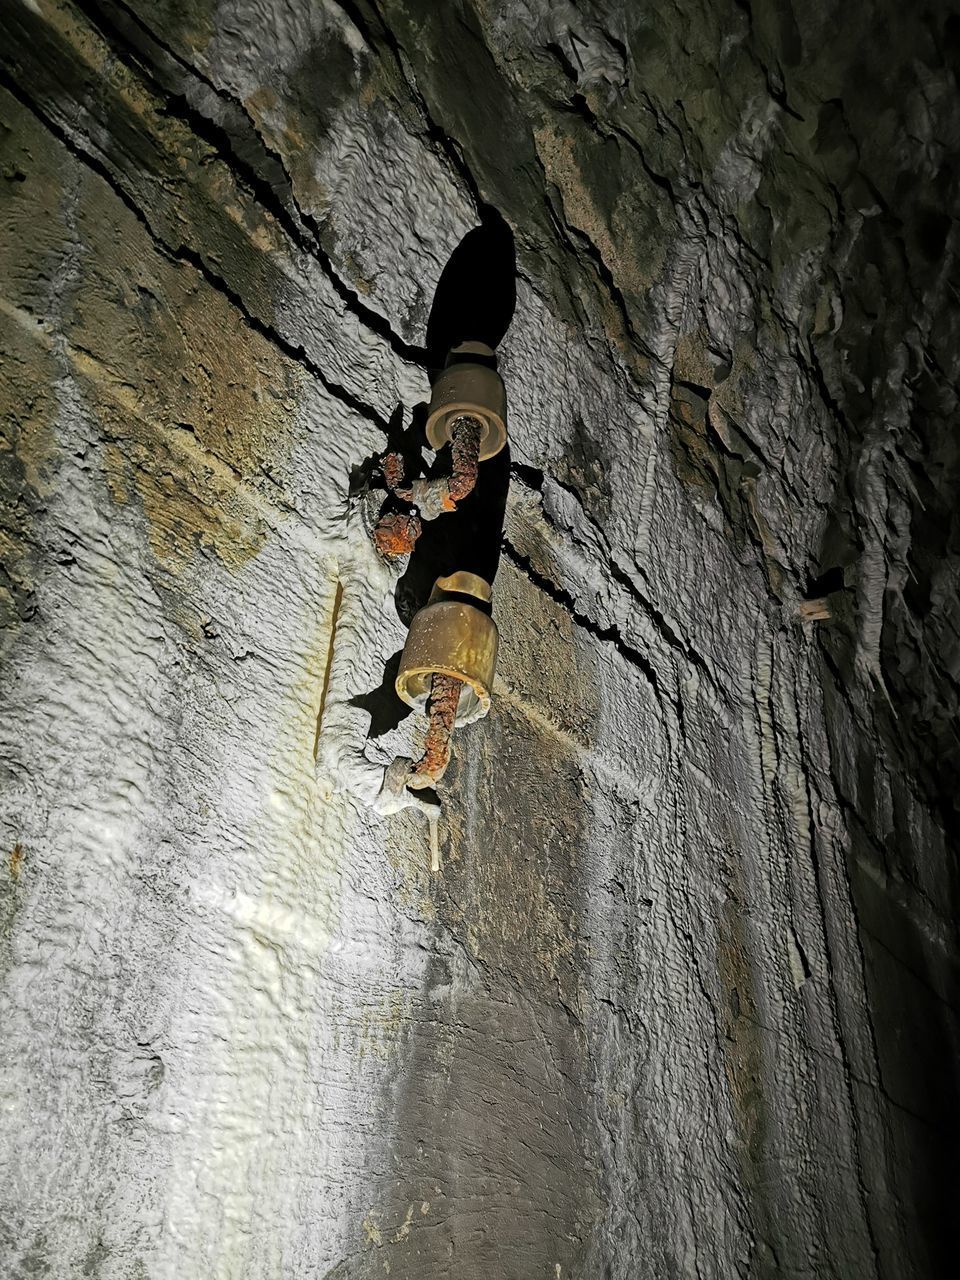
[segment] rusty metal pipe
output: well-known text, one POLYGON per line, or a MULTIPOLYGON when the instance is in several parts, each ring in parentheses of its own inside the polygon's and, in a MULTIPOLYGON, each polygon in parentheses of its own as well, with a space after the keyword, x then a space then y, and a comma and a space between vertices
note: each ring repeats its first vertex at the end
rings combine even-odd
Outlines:
POLYGON ((414 767, 407 786, 415 790, 434 785, 442 778, 451 758, 451 737, 463 684, 459 679, 442 673, 437 673, 432 676, 431 689, 427 709, 428 724, 423 755, 414 767))
POLYGON ((390 512, 382 516, 373 531, 373 538, 379 552, 387 558, 396 558, 411 551, 422 530, 421 519, 432 519, 445 512, 455 511, 457 504, 473 492, 477 479, 481 441, 484 431, 483 423, 469 414, 461 414, 451 424, 450 437, 452 468, 450 475, 429 479, 417 479, 408 487, 403 487, 404 471, 402 456, 393 452, 384 455, 381 464, 387 486, 397 497, 416 506, 419 514, 390 512))
POLYGON ((480 446, 484 428, 478 418, 465 414, 453 421, 451 434, 452 472, 448 482, 449 497, 454 506, 470 494, 475 487, 478 473, 480 446))

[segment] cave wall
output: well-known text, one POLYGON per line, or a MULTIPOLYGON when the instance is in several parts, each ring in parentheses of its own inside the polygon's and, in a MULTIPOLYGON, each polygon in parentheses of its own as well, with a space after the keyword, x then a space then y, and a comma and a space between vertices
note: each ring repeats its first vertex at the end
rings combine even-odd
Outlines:
POLYGON ((946 9, 836 4, 335 0, 3 0, 0 57, 0 392, 4 434, 2 551, 4 860, 0 870, 3 1125, 0 1262, 9 1277, 488 1277, 923 1277, 953 1274, 957 1136, 957 696, 960 665, 955 227, 960 21, 946 9), (424 815, 371 809, 384 763, 419 745, 414 717, 368 739, 374 695, 403 640, 397 574, 370 544, 369 462, 429 395, 427 321, 444 266, 489 205, 500 212, 517 244, 516 312, 499 354, 510 403, 511 483, 494 600, 502 648, 492 716, 458 734, 441 820, 442 876, 429 875, 424 815))

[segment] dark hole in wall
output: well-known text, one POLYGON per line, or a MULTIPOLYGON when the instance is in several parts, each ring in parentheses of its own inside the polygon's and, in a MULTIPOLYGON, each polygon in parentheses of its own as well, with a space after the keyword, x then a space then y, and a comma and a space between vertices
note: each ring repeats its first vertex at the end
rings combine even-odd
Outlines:
MULTIPOLYGON (((493 206, 481 206, 481 224, 467 233, 452 253, 440 277, 427 324, 427 342, 432 378, 442 369, 450 350, 465 341, 481 342, 494 349, 503 338, 512 319, 516 300, 516 262, 512 231, 493 206)), ((476 574, 492 585, 498 570, 510 472, 509 444, 494 457, 480 464, 476 486, 454 511, 425 522, 406 569, 396 585, 395 600, 399 616, 408 626, 416 612, 426 604, 436 578, 462 570, 476 574)), ((371 714, 370 737, 378 737, 394 728, 410 712, 393 691, 400 654, 388 661, 380 687, 351 700, 371 714)), ((403 429, 402 408, 391 419, 387 449, 403 454, 407 479, 422 473, 426 404, 415 407, 409 428, 403 429)), ((379 464, 375 458, 355 469, 351 486, 367 486, 379 464)), ((444 474, 452 470, 449 446, 439 452, 426 474, 444 474)))
POLYGON ((838 566, 833 566, 822 571, 819 575, 810 577, 804 596, 807 600, 817 599, 843 589, 845 585, 844 570, 838 566))
POLYGON ((919 249, 929 262, 937 262, 942 258, 953 223, 951 216, 936 209, 929 208, 921 211, 918 217, 918 229, 917 234, 919 249))
POLYGON ((946 19, 943 27, 942 46, 945 62, 951 67, 960 70, 960 14, 950 14, 946 19))
POLYGON ((436 372, 442 368, 448 352, 462 341, 480 341, 495 349, 506 334, 514 313, 516 298, 516 266, 514 240, 511 229, 496 209, 483 204, 480 208, 480 225, 466 234, 451 255, 439 279, 427 324, 426 345, 431 368, 436 372))

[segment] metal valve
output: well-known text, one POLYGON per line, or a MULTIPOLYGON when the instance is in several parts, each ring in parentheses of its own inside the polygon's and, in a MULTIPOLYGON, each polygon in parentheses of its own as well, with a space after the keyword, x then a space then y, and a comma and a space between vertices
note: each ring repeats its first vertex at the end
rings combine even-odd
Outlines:
POLYGON ((477 575, 465 571, 437 579, 428 603, 413 618, 404 648, 395 684, 399 697, 415 709, 424 709, 431 695, 434 676, 445 676, 461 683, 455 718, 456 725, 468 724, 489 712, 499 639, 497 627, 488 613, 468 601, 470 597, 488 606, 492 595, 491 586, 477 575))
POLYGON ((490 347, 480 342, 464 342, 450 352, 446 367, 435 382, 428 411, 426 434, 429 444, 437 451, 452 440, 455 422, 462 418, 472 418, 479 422, 482 429, 479 446, 479 461, 485 461, 500 452, 506 442, 506 400, 503 382, 496 370, 487 364, 468 359, 472 355, 493 361, 494 353, 490 347))

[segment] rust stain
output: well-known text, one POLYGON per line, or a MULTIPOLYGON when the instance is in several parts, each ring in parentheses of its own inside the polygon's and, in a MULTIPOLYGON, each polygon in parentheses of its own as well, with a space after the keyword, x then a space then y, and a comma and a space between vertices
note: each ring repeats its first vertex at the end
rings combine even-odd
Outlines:
POLYGON ((736 1133, 735 1154, 745 1181, 754 1190, 756 1210, 762 1219, 766 1211, 765 1189, 767 1181, 766 1156, 769 1133, 765 1078, 767 1071, 755 973, 744 903, 743 871, 739 852, 732 842, 725 842, 720 868, 726 890, 726 898, 717 917, 716 952, 718 977, 724 997, 721 1013, 723 1032, 721 1040, 728 1091, 736 1133))
POLYGON ((338 579, 331 616, 329 642, 316 724, 316 730, 313 749, 313 756, 315 763, 318 755, 323 715, 328 692, 334 656, 337 626, 343 598, 343 588, 342 584, 338 579))
MULTIPOLYGON (((575 139, 550 123, 533 130, 534 144, 546 178, 560 193, 565 221, 591 243, 618 290, 627 297, 643 295, 653 285, 657 272, 656 266, 638 252, 635 213, 628 208, 616 206, 609 215, 599 207, 590 174, 584 172, 581 152, 575 139)), ((650 361, 638 350, 618 305, 604 286, 600 293, 603 328, 635 371, 643 375, 648 369, 650 361)))
POLYGON ((479 733, 470 725, 458 738, 458 768, 448 771, 449 806, 444 811, 445 863, 451 878, 479 876, 483 891, 449 896, 442 904, 442 917, 461 934, 471 955, 487 959, 508 956, 511 969, 533 983, 548 983, 552 991, 560 991, 571 1008, 579 1007, 583 949, 574 884, 592 801, 584 785, 582 753, 593 741, 598 681, 590 657, 577 648, 574 620, 524 579, 506 579, 502 586, 501 604, 516 617, 537 617, 524 636, 522 663, 507 654, 502 675, 513 683, 522 672, 537 671, 536 681, 523 680, 525 700, 499 696, 479 733), (568 708, 584 738, 580 742, 570 733, 546 732, 548 707, 566 724, 568 708), (504 805, 497 792, 508 769, 511 790, 526 797, 524 805, 504 805), (490 828, 484 815, 498 815, 490 828))
POLYGON ((298 202, 316 215, 324 214, 330 207, 331 197, 323 183, 316 177, 316 142, 312 137, 309 123, 301 119, 290 103, 281 100, 270 85, 262 84, 244 99, 244 106, 267 141, 282 157, 298 202))
POLYGON ((729 385, 734 378, 721 382, 718 390, 713 390, 714 378, 702 346, 688 336, 678 344, 670 402, 670 449, 675 472, 682 484, 716 500, 723 515, 726 534, 739 551, 750 539, 757 547, 771 593, 782 601, 786 577, 776 542, 772 534, 757 493, 757 480, 761 473, 760 464, 740 434, 734 416, 724 405, 738 402, 738 389, 729 385), (694 381, 686 382, 679 375, 680 370, 694 381))
MULTIPOLYGON (((79 172, 70 194, 70 231, 50 212, 64 206, 63 159, 32 120, 17 112, 16 127, 0 140, 4 153, 29 179, 4 192, 3 244, 16 246, 17 270, 0 290, 18 313, 0 365, 9 368, 14 405, 36 439, 22 465, 42 479, 45 447, 38 429, 57 407, 52 387, 64 368, 51 369, 50 332, 29 330, 30 298, 23 295, 21 279, 52 278, 53 262, 70 257, 57 316, 80 392, 100 427, 107 492, 119 503, 139 502, 146 516, 150 545, 159 560, 175 569, 195 556, 198 546, 210 549, 231 568, 255 556, 270 529, 255 513, 267 503, 282 497, 303 370, 253 329, 227 299, 204 283, 192 267, 161 256, 134 217, 105 185, 79 172)), ((185 124, 164 114, 158 102, 75 12, 54 7, 45 16, 73 62, 95 74, 110 102, 128 111, 143 145, 135 159, 162 175, 160 217, 187 192, 198 193, 240 228, 234 239, 241 290, 269 317, 275 275, 268 261, 281 233, 249 204, 230 171, 185 124)), ((0 389, 0 411, 7 408, 8 393, 0 389)))
POLYGON ((9 856, 9 869, 11 878, 15 880, 19 880, 24 857, 24 852, 22 843, 18 841, 14 846, 9 856))
POLYGON ((695 331, 680 334, 676 342, 673 361, 673 375, 675 380, 699 386, 712 391, 715 386, 715 372, 708 356, 710 339, 707 330, 702 326, 695 331))
POLYGON ((54 487, 58 447, 55 427, 59 410, 55 383, 59 373, 44 324, 39 323, 29 304, 35 302, 34 281, 53 278, 57 257, 63 253, 60 224, 56 215, 64 200, 62 176, 53 160, 34 144, 34 135, 19 126, 22 118, 13 107, 5 109, 0 131, 0 198, 3 204, 3 219, 0 225, 0 507, 5 512, 0 531, 0 560, 4 567, 0 589, 0 627, 6 647, 21 622, 33 616, 34 590, 39 570, 40 548, 32 529, 54 487), (11 174, 21 175, 23 180, 9 181, 11 174))
POLYGON ((198 284, 193 272, 144 252, 139 233, 125 226, 125 211, 117 211, 95 188, 85 192, 77 217, 87 251, 82 258, 83 276, 68 322, 71 358, 86 399, 98 418, 107 444, 102 458, 109 492, 121 504, 138 495, 148 523, 151 550, 165 565, 175 568, 191 559, 199 546, 213 551, 227 567, 238 567, 257 554, 268 532, 258 491, 266 474, 272 482, 267 500, 282 492, 303 371, 245 323, 242 316, 219 294, 198 284))
POLYGON ((670 449, 676 473, 682 484, 715 493, 720 488, 719 461, 707 435, 707 401, 692 389, 675 382, 671 389, 670 412, 670 449))

